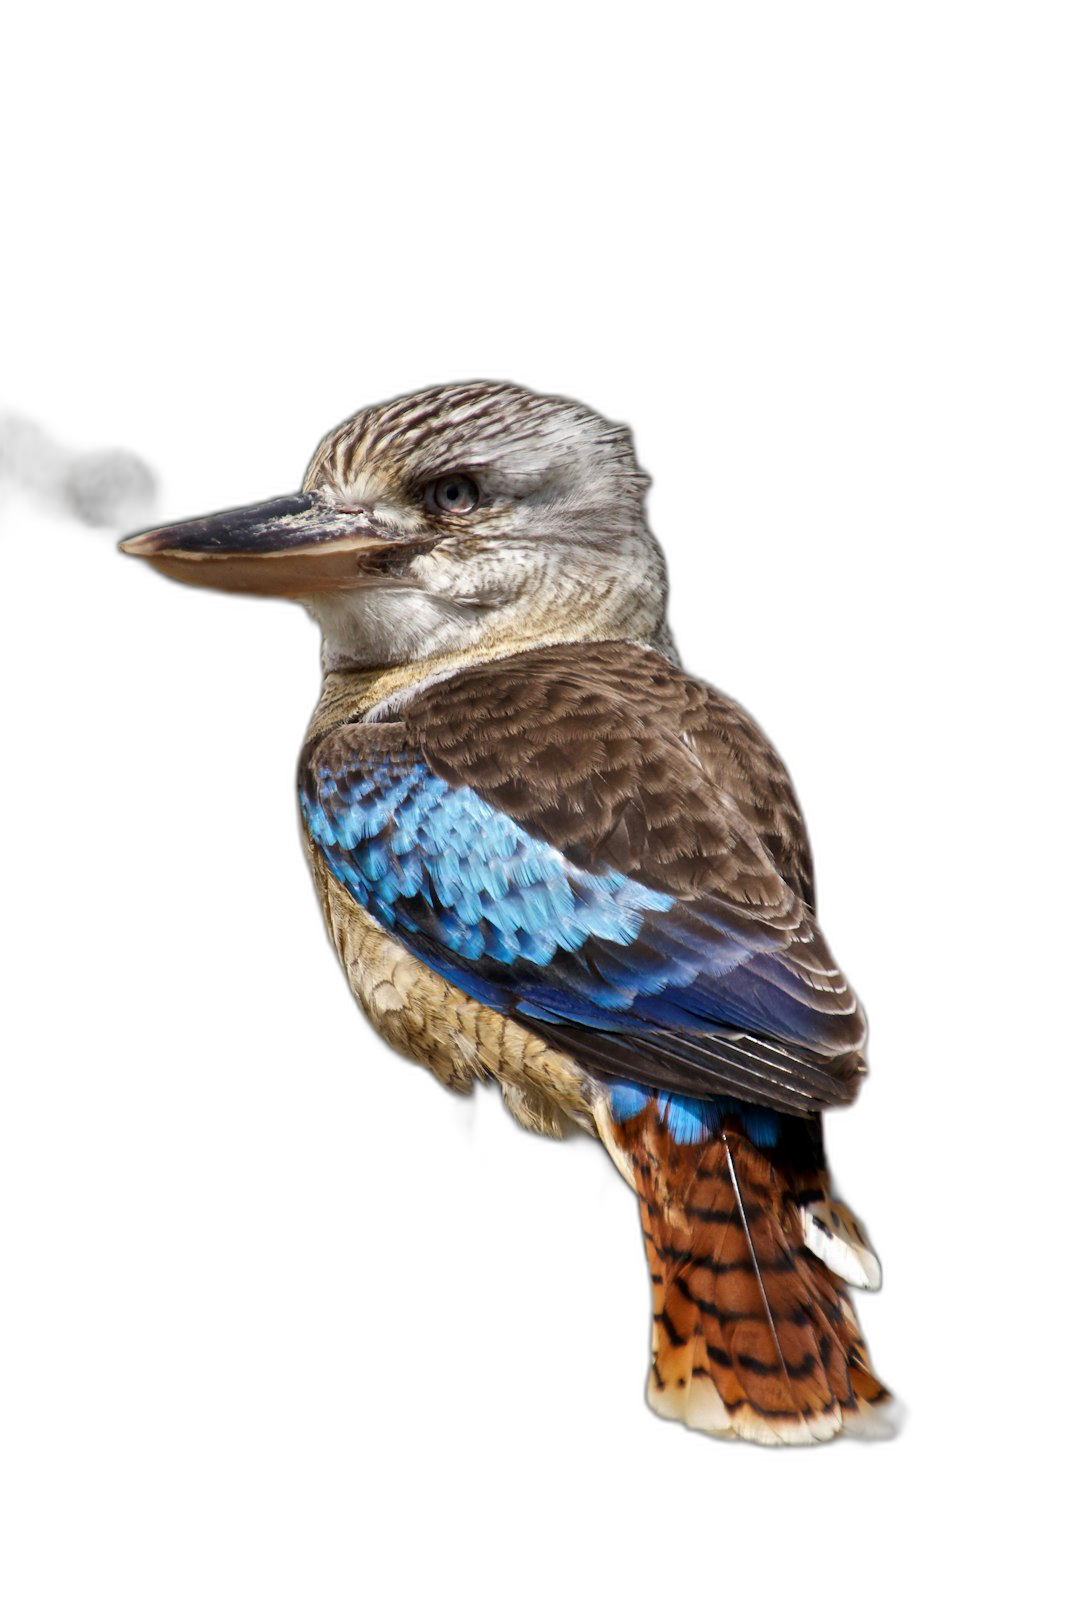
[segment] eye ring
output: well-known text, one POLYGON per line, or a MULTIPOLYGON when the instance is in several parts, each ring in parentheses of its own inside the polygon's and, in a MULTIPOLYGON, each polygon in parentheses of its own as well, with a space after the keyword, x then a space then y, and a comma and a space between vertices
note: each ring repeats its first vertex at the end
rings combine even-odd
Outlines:
POLYGON ((479 488, 474 480, 464 473, 455 473, 433 481, 425 489, 425 504, 430 511, 439 512, 453 516, 460 516, 471 512, 478 504, 480 496, 479 488))

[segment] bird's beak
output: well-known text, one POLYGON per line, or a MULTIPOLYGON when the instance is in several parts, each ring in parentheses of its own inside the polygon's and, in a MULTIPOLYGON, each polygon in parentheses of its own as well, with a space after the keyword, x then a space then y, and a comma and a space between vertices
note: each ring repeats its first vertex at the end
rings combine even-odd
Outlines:
POLYGON ((296 494, 160 528, 124 540, 120 549, 149 561, 162 573, 186 583, 255 594, 294 597, 366 585, 394 584, 414 556, 432 550, 438 536, 397 536, 375 522, 368 512, 337 507, 312 494, 296 494))

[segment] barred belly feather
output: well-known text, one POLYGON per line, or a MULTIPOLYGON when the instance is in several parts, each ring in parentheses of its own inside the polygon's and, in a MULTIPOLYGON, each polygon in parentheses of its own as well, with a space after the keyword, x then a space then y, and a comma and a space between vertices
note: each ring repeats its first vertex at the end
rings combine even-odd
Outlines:
POLYGON ((498 1080, 507 1106, 524 1127, 555 1137, 564 1137, 569 1122, 594 1132, 587 1094, 589 1084, 579 1065, 506 1016, 475 1001, 398 944, 354 899, 330 872, 322 854, 308 839, 309 860, 328 930, 354 995, 380 1035, 398 1052, 430 1069, 448 1088, 467 1093, 476 1080, 498 1080))

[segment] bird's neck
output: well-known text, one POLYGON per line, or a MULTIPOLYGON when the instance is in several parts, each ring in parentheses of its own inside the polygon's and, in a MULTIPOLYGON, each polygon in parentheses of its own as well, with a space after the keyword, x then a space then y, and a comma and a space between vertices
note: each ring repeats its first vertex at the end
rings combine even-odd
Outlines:
POLYGON ((358 668, 332 668, 325 670, 321 695, 313 720, 313 726, 327 726, 346 719, 355 719, 420 685, 464 667, 503 657, 520 647, 508 639, 505 647, 477 649, 441 654, 389 666, 358 668))
MULTIPOLYGON (((508 636, 471 649, 455 651, 379 668, 333 668, 325 670, 321 694, 309 728, 309 736, 344 722, 361 720, 375 712, 374 720, 381 712, 390 713, 405 694, 464 668, 488 663, 529 649, 564 644, 582 644, 586 639, 570 634, 538 638, 534 636, 508 636)), ((678 658, 665 627, 664 635, 650 644, 677 665, 678 658)))

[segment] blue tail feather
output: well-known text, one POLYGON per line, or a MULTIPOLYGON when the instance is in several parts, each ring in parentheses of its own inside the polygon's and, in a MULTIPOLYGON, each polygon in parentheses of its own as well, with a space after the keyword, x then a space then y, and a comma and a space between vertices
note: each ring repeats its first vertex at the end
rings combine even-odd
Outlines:
POLYGON ((766 1107, 753 1106, 732 1098, 720 1097, 706 1100, 654 1089, 630 1082, 613 1082, 607 1085, 610 1105, 615 1122, 623 1123, 639 1115, 654 1098, 657 1103, 659 1114, 673 1140, 680 1144, 701 1143, 718 1133, 724 1117, 736 1117, 753 1143, 759 1148, 772 1149, 777 1143, 782 1119, 781 1114, 766 1107))

